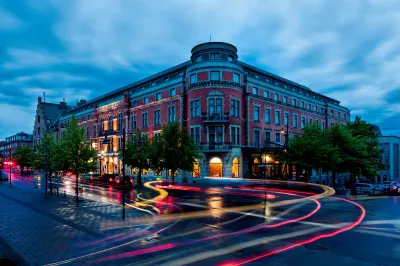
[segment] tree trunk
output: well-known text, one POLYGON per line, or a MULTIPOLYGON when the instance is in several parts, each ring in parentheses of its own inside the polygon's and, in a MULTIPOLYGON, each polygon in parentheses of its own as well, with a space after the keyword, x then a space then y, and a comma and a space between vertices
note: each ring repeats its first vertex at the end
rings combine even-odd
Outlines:
POLYGON ((137 169, 139 170, 137 178, 137 185, 140 186, 142 185, 142 175, 141 177, 142 172, 142 168, 137 169))

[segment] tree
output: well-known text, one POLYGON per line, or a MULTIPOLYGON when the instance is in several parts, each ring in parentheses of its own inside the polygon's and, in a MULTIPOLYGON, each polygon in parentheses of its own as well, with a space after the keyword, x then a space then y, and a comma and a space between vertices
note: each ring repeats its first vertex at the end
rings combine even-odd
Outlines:
POLYGON ((19 145, 13 154, 13 159, 15 160, 16 164, 20 166, 22 172, 26 167, 30 167, 32 165, 33 153, 32 149, 26 146, 20 146, 19 145))
POLYGON ((52 163, 55 169, 73 172, 76 176, 76 186, 77 204, 78 202, 78 191, 79 175, 97 170, 96 161, 96 150, 91 148, 90 142, 86 141, 85 138, 84 129, 78 125, 77 119, 74 116, 66 127, 65 131, 59 142, 54 146, 52 154, 52 163))
MULTIPOLYGON (((150 168, 150 153, 151 149, 150 142, 146 136, 138 130, 133 134, 131 135, 126 144, 125 153, 125 164, 133 168, 138 168, 137 185, 141 186, 142 182, 142 170, 145 169, 150 168)), ((122 159, 122 152, 120 149, 119 156, 122 159)))
POLYGON ((302 134, 297 135, 297 137, 289 141, 289 151, 287 155, 287 161, 296 166, 296 171, 297 173, 305 171, 305 181, 307 182, 311 174, 312 169, 324 169, 328 163, 329 159, 334 157, 335 151, 336 150, 329 146, 326 140, 326 136, 317 123, 306 125, 302 134))
POLYGON ((172 173, 172 183, 174 183, 175 173, 179 170, 192 172, 194 168, 194 164, 202 155, 200 150, 193 138, 191 138, 186 128, 181 128, 178 120, 167 125, 163 125, 161 134, 153 139, 152 144, 152 154, 150 161, 153 169, 162 170, 166 170, 166 178, 170 169, 172 173))

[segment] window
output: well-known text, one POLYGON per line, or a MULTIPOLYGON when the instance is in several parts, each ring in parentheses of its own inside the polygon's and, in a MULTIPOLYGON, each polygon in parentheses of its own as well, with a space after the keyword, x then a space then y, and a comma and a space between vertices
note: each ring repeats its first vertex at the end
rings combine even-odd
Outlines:
POLYGON ((287 126, 289 125, 289 113, 284 113, 284 125, 287 126))
POLYGON ((190 77, 190 84, 196 83, 197 81, 197 74, 192 74, 190 77))
POLYGON ((312 110, 312 105, 310 104, 308 104, 308 109, 311 110, 312 110))
POLYGON ((260 132, 259 130, 255 130, 254 133, 254 146, 256 147, 260 147, 260 132))
POLYGON ((340 118, 341 117, 341 113, 339 112, 337 112, 337 117, 340 118))
POLYGON ((331 115, 334 115, 334 111, 332 109, 331 111, 331 115))
POLYGON ((240 127, 232 126, 231 129, 231 143, 234 145, 240 145, 240 127))
POLYGON ((321 113, 325 114, 324 113, 324 108, 321 107, 321 113))
POLYGON ((110 116, 108 120, 108 130, 112 131, 113 129, 114 131, 113 126, 113 122, 114 120, 112 116, 110 116))
POLYGON ((264 96, 265 98, 269 98, 269 91, 265 90, 264 91, 264 96))
POLYGON ((195 57, 195 62, 201 62, 201 56, 200 55, 198 56, 195 57))
POLYGON ((161 93, 157 93, 155 99, 156 97, 156 101, 158 101, 162 99, 161 93))
POLYGON ((155 110, 154 113, 154 124, 156 125, 160 125, 160 117, 161 119, 160 114, 160 110, 155 110))
POLYGON ((275 101, 279 101, 279 94, 275 93, 274 98, 275 101))
POLYGON ((268 141, 269 142, 271 142, 271 132, 269 131, 265 131, 265 139, 266 145, 269 145, 268 141))
POLYGON ((192 100, 190 105, 191 107, 191 117, 199 117, 200 115, 200 100, 196 99, 198 100, 192 100))
POLYGON ((239 109, 240 101, 235 99, 231 99, 230 102, 230 115, 236 117, 240 117, 239 109))
POLYGON ((240 83, 240 75, 235 73, 233 75, 233 82, 240 83))
POLYGON ((89 139, 90 137, 90 128, 88 125, 86 128, 86 139, 89 139))
POLYGON ((168 107, 168 122, 172 122, 175 121, 176 117, 176 108, 175 106, 172 106, 168 107))
POLYGON ((288 97, 286 96, 284 96, 283 102, 287 104, 288 102, 288 97))
POLYGON ((317 106, 314 106, 314 112, 317 112, 317 106))
POLYGON ((191 136, 196 142, 198 145, 200 142, 200 127, 192 127, 191 130, 191 136))
POLYGON ((52 123, 51 122, 50 119, 47 119, 46 122, 48 124, 52 123))
POLYGON ((308 121, 309 124, 312 124, 312 118, 309 118, 308 121))
POLYGON ((97 137, 97 129, 96 125, 93 125, 93 127, 92 134, 94 138, 97 137))
POLYGON ((316 119, 313 121, 317 124, 319 124, 319 120, 317 119, 316 119))
POLYGON ((302 117, 301 120, 301 128, 304 128, 305 126, 305 117, 302 117))
POLYGON ((228 61, 231 62, 235 61, 234 60, 234 57, 231 55, 228 56, 228 61))
POLYGON ((131 124, 130 129, 132 130, 136 129, 136 116, 131 116, 131 124))
POLYGON ((37 117, 38 123, 40 123, 40 118, 42 117, 38 116, 37 117))
POLYGON ((170 97, 172 97, 176 95, 176 90, 177 89, 173 88, 169 90, 170 97))
POLYGON ((324 132, 325 129, 325 121, 321 121, 321 127, 324 132))
POLYGON ((220 54, 218 53, 211 53, 210 56, 210 60, 220 60, 220 54))
POLYGON ((301 101, 301 108, 305 108, 305 104, 304 101, 301 101))
POLYGON ((344 113, 344 119, 347 120, 347 115, 348 114, 344 113))
POLYGON ((255 75, 255 78, 258 79, 261 77, 259 75, 255 75))
POLYGON ((254 121, 259 121, 259 106, 254 106, 254 121))
POLYGON ((297 106, 297 100, 296 99, 292 99, 292 105, 297 106))
POLYGON ((258 88, 257 87, 253 87, 253 94, 258 95, 258 88))
POLYGON ((132 107, 136 107, 137 105, 137 101, 135 99, 132 103, 132 107))
POLYGON ((148 113, 142 113, 142 125, 143 129, 144 127, 148 127, 148 113))
POLYGON ((209 79, 214 80, 220 80, 220 72, 218 71, 211 71, 210 77, 212 77, 209 79))
POLYGON ((222 143, 223 137, 223 130, 222 126, 209 126, 208 129, 208 133, 209 143, 222 143))
POLYGON ((157 130, 159 131, 154 131, 153 134, 154 137, 157 137, 161 135, 161 130, 157 130))
POLYGON ((208 101, 209 114, 216 114, 214 113, 222 114, 222 99, 220 98, 209 98, 208 101))
POLYGON ((165 77, 164 80, 164 81, 168 81, 169 79, 169 77, 165 77))
POLYGON ((275 123, 276 125, 280 125, 280 111, 275 111, 275 123))
POLYGON ((123 114, 121 113, 119 114, 118 115, 118 126, 117 124, 118 130, 122 130, 123 128, 123 114))
POLYGON ((271 110, 268 108, 266 108, 265 111, 265 121, 266 123, 270 123, 271 110))
POLYGON ((184 73, 183 72, 179 72, 178 76, 181 77, 183 77, 184 73))
POLYGON ((275 141, 276 143, 280 143, 281 141, 281 133, 280 132, 276 132, 275 135, 275 141))
POLYGON ((155 81, 151 83, 151 86, 155 86, 156 84, 156 82, 155 81))

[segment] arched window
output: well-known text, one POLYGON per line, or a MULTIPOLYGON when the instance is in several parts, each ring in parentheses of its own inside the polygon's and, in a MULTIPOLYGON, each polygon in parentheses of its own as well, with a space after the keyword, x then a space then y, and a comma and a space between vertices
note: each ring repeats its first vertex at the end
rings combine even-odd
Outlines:
POLYGON ((234 158, 232 164, 232 177, 237 177, 235 178, 239 177, 239 160, 238 158, 234 158))
POLYGON ((210 168, 210 176, 213 177, 222 177, 222 166, 223 166, 221 158, 215 157, 211 159, 209 164, 210 168))

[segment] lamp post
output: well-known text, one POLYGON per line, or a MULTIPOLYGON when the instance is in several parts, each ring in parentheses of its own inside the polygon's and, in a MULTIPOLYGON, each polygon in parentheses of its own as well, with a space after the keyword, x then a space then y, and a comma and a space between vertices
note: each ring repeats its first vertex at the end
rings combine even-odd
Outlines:
POLYGON ((46 199, 48 195, 47 191, 48 175, 48 145, 46 142, 45 147, 45 197, 46 199))
POLYGON ((99 172, 101 176, 102 174, 102 163, 104 159, 104 152, 105 151, 101 150, 99 161, 100 161, 99 168, 99 172))
POLYGON ((125 127, 123 128, 122 145, 122 184, 123 195, 122 202, 122 220, 125 220, 126 213, 125 206, 125 169, 125 137, 126 139, 125 132, 125 127))
MULTIPOLYGON (((286 132, 283 127, 280 134, 284 134, 285 138, 284 148, 284 152, 287 153, 288 149, 289 145, 288 147, 289 135, 289 121, 287 121, 286 126, 286 132)), ((285 170, 285 176, 287 180, 288 174, 289 173, 287 173, 289 169, 288 165, 288 161, 286 161, 286 166, 284 167, 288 169, 285 170)))
POLYGON ((13 163, 12 160, 11 149, 9 150, 10 156, 9 168, 10 174, 9 181, 10 185, 10 189, 12 186, 12 179, 11 181, 12 167, 13 163))

